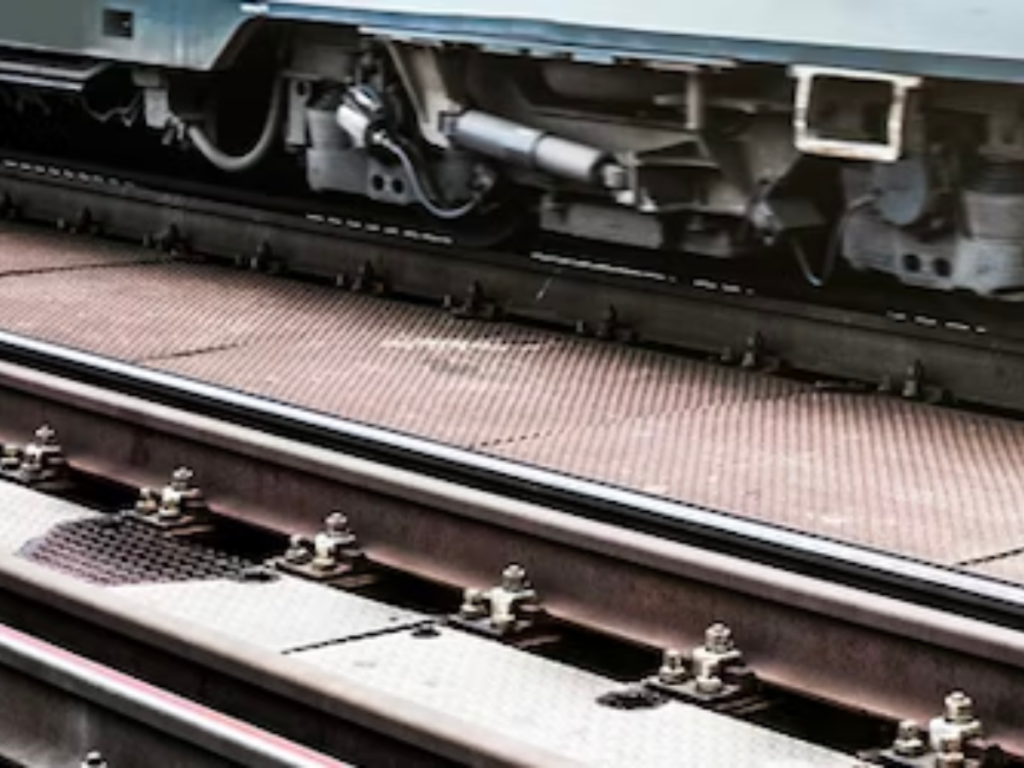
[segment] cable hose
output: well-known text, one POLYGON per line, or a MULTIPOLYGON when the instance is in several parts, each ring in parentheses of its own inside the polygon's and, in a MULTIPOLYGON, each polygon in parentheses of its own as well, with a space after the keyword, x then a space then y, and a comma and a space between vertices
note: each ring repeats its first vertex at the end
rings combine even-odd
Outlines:
POLYGON ((252 148, 243 155, 229 155, 214 145, 199 126, 189 126, 187 130, 188 137, 201 154, 213 165, 224 172, 236 173, 248 170, 257 165, 269 152, 277 135, 281 112, 284 90, 283 82, 279 81, 274 85, 268 110, 267 117, 260 136, 252 148))
POLYGON ((874 201, 873 196, 864 196, 851 202, 846 208, 829 241, 821 272, 816 274, 811 266, 800 240, 795 237, 787 238, 791 250, 805 280, 814 288, 822 288, 826 286, 834 272, 838 257, 849 221, 853 213, 874 201))
POLYGON ((417 169, 408 152, 398 143, 384 136, 377 138, 377 143, 395 156, 399 161, 407 177, 414 196, 417 200, 429 213, 437 218, 445 220, 452 220, 464 217, 476 209, 480 201, 480 196, 476 196, 462 205, 452 208, 446 208, 435 203, 425 191, 417 169))

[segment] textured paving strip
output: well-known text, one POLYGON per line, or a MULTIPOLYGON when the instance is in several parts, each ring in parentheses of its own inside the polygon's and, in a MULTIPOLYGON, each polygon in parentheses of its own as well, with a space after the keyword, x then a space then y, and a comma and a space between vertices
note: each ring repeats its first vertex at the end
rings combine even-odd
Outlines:
POLYGON ((436 309, 351 295, 330 288, 206 265, 145 263, 153 255, 140 249, 9 226, 0 229, 0 327, 16 332, 353 419, 794 528, 948 564, 982 560, 1024 548, 1024 484, 1018 468, 1024 451, 1024 424, 870 396, 820 393, 804 385, 654 352, 504 324, 459 321, 436 309), (20 257, 41 268, 17 272, 20 257))

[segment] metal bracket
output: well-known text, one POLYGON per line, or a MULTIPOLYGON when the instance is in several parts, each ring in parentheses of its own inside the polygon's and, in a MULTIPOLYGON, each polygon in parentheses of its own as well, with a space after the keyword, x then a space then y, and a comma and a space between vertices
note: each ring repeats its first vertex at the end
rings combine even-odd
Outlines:
POLYGON ((919 77, 878 72, 827 68, 812 66, 798 65, 790 68, 790 73, 797 80, 794 110, 795 145, 799 151, 808 154, 856 160, 889 163, 897 161, 902 155, 909 92, 920 87, 923 80, 919 77), (815 81, 822 78, 856 81, 884 83, 891 85, 891 98, 888 111, 886 143, 850 141, 828 137, 820 134, 811 123, 810 110, 814 95, 815 81))
POLYGON ((141 488, 134 510, 135 514, 147 523, 176 536, 188 536, 209 533, 212 529, 210 522, 211 514, 201 490, 193 483, 194 473, 189 467, 180 467, 172 473, 171 481, 161 489, 155 488, 141 488))
POLYGON ((296 534, 290 538, 288 547, 283 556, 272 561, 273 565, 279 569, 300 577, 348 589, 368 586, 377 580, 377 576, 369 571, 370 565, 347 518, 343 513, 337 511, 330 514, 324 521, 324 528, 312 537, 296 534))
POLYGON ((763 703, 757 695, 758 685, 757 677, 744 661, 742 653, 734 644, 731 629, 723 623, 716 623, 706 629, 704 643, 691 651, 688 657, 678 650, 669 649, 664 652, 662 665, 657 674, 644 682, 646 686, 668 697, 722 712, 750 712, 762 707, 763 703))
POLYGON ((547 617, 540 603, 539 595, 530 583, 526 570, 519 564, 510 564, 502 571, 500 583, 488 589, 466 588, 463 594, 463 601, 458 614, 449 618, 452 625, 489 637, 511 642, 518 647, 531 647, 557 640, 557 635, 543 630, 547 617))
POLYGON ((985 742, 982 737, 982 722, 975 716, 973 700, 961 691, 954 691, 944 699, 944 712, 931 720, 926 731, 916 722, 908 720, 899 723, 895 739, 890 747, 861 755, 871 764, 900 768, 996 768, 1005 765, 1005 754, 997 745, 985 742))
POLYGON ((53 491, 66 490, 70 485, 68 462, 57 439, 56 432, 48 425, 44 425, 35 431, 35 440, 22 447, 16 446, 4 446, 0 464, 0 476, 24 485, 53 491))
POLYGON ((461 300, 452 295, 445 296, 443 303, 444 308, 450 312, 454 317, 462 319, 471 319, 492 321, 498 319, 501 313, 500 308, 496 302, 488 297, 482 285, 478 281, 473 281, 468 288, 465 298, 461 300))

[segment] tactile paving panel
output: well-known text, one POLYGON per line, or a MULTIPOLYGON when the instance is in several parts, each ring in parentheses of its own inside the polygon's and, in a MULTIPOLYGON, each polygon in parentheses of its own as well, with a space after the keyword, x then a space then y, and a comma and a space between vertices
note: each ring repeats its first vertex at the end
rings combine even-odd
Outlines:
POLYGON ((117 587, 112 589, 149 610, 156 610, 276 652, 283 652, 349 640, 420 625, 429 618, 422 614, 380 603, 332 588, 282 575, 274 581, 249 583, 219 580, 117 587))
POLYGON ((352 327, 347 338, 257 344, 211 354, 154 362, 155 367, 389 428, 481 449, 545 437, 597 423, 614 422, 673 409, 685 410, 725 406, 788 395, 801 390, 792 383, 622 347, 585 342, 497 325, 465 323, 435 311, 412 310, 390 319, 372 306, 359 307, 386 321, 378 325, 362 317, 362 328, 352 327))
POLYGON ((90 240, 88 247, 83 247, 83 242, 56 231, 50 232, 9 223, 0 228, 0 276, 114 266, 156 260, 157 256, 152 253, 124 247, 116 244, 90 240))
POLYGON ((119 516, 101 516, 58 524, 41 537, 26 544, 19 553, 24 558, 89 582, 104 585, 114 585, 169 582, 221 578, 241 578, 246 569, 255 564, 213 549, 168 537, 165 533, 135 518, 119 516))
POLYGON ((894 551, 945 564, 954 564, 1024 545, 1024 522, 1016 512, 1024 505, 1024 478, 1018 470, 1024 443, 1024 425, 866 395, 818 394, 746 404, 741 408, 669 414, 564 434, 542 441, 505 446, 496 451, 508 457, 557 467, 572 473, 590 475, 655 494, 672 495, 709 508, 754 516, 783 526, 894 551))
POLYGON ((654 708, 626 711, 598 705, 597 698, 618 688, 612 681, 456 631, 441 628, 435 637, 403 632, 300 653, 293 656, 319 670, 427 707, 465 722, 467 735, 480 728, 494 731, 591 766, 700 766, 704 768, 831 768, 851 768, 852 758, 792 738, 674 701, 654 708))

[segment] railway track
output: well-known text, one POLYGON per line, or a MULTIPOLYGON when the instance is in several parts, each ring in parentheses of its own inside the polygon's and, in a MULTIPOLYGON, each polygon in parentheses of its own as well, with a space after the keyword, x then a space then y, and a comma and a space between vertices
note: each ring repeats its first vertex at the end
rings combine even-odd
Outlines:
MULTIPOLYGON (((996 744, 1012 755, 1024 755, 1024 722, 1016 700, 1024 676, 1021 588, 499 460, 8 335, 0 339, 0 432, 9 447, 25 441, 44 422, 56 428, 78 494, 92 488, 161 487, 177 465, 195 469, 211 515, 186 521, 219 540, 260 542, 238 557, 284 552, 290 536, 327 534, 323 518, 332 509, 344 509, 355 544, 347 538, 340 570, 328 572, 363 597, 299 577, 322 581, 301 552, 321 552, 294 540, 283 578, 266 582, 264 569, 240 569, 243 583, 225 587, 231 595, 217 604, 184 586, 178 597, 143 586, 99 589, 95 557, 120 574, 124 560, 139 564, 135 523, 104 526, 71 538, 115 535, 119 543, 78 553, 78 579, 50 571, 68 569, 66 533, 39 517, 22 536, 43 543, 0 560, 0 618, 111 664, 129 658, 139 669, 130 670, 161 683, 176 679, 181 694, 247 704, 239 714, 288 737, 305 732, 310 747, 339 728, 341 755, 358 763, 396 749, 419 760, 545 765, 565 758, 583 759, 571 748, 559 757, 548 730, 511 727, 500 738, 486 717, 474 724, 456 691, 475 691, 456 671, 432 710, 401 686, 391 689, 364 670, 396 663, 403 681, 425 668, 418 654, 409 667, 401 664, 406 634, 428 626, 446 638, 437 652, 475 659, 507 647, 473 633, 499 637, 514 645, 545 645, 550 635, 591 639, 565 648, 595 648, 601 641, 639 649, 641 660, 618 669, 618 677, 587 679, 584 690, 632 703, 611 681, 656 676, 660 664, 669 667, 652 690, 693 702, 695 679, 672 681, 677 657, 662 650, 711 647, 705 631, 717 621, 727 622, 760 686, 757 702, 745 701, 738 714, 771 724, 772 711, 803 711, 801 736, 849 751, 887 747, 896 721, 936 716, 946 694, 964 688, 974 695, 989 747, 996 744), (231 589, 263 590, 260 609, 287 615, 286 606, 309 605, 313 618, 291 615, 284 625, 292 630, 343 609, 292 595, 274 598, 273 590, 312 590, 338 603, 396 592, 434 595, 410 614, 388 612, 399 627, 354 633, 371 639, 380 633, 395 643, 367 656, 319 661, 351 675, 347 682, 303 674, 289 665, 325 646, 348 648, 353 634, 292 640, 274 655, 249 644, 269 643, 267 624, 233 623, 240 599, 231 589), (512 623, 517 632, 499 633, 482 593, 460 594, 467 587, 492 588, 510 563, 522 564, 536 592, 512 623), (180 674, 183 659, 205 671, 180 674), (307 716, 324 725, 303 732, 307 716), (449 612, 455 617, 439 628, 437 616, 449 612), (256 686, 260 696, 242 696, 245 686, 256 686)), ((488 669, 517 669, 513 679, 536 674, 519 665, 552 662, 511 650, 477 669, 489 691, 488 669)), ((529 696, 558 699, 559 676, 548 666, 529 696)), ((632 738, 654 738, 646 711, 630 712, 632 738)), ((524 597, 514 574, 491 596, 524 597)), ((720 712, 736 706, 736 698, 696 699, 720 712)), ((10 476, 28 481, 53 480, 6 465, 10 476)), ((585 696, 583 724, 604 709, 585 696)), ((725 682, 744 690, 747 673, 725 682)))
POLYGON ((687 278, 673 273, 657 260, 630 269, 574 252, 505 253, 460 245, 450 233, 393 222, 377 221, 361 212, 351 216, 272 209, 270 200, 249 196, 236 203, 212 199, 203 187, 183 186, 177 191, 159 191, 159 180, 131 178, 42 160, 9 157, 0 168, 0 190, 5 214, 148 244, 167 253, 229 260, 258 269, 319 277, 356 291, 385 293, 443 302, 461 315, 486 317, 502 315, 550 323, 602 337, 670 346, 753 367, 782 368, 857 382, 911 398, 948 399, 1017 411, 1024 410, 1024 341, 983 320, 961 318, 956 302, 916 309, 914 303, 886 308, 834 307, 766 296, 730 279, 687 278))

